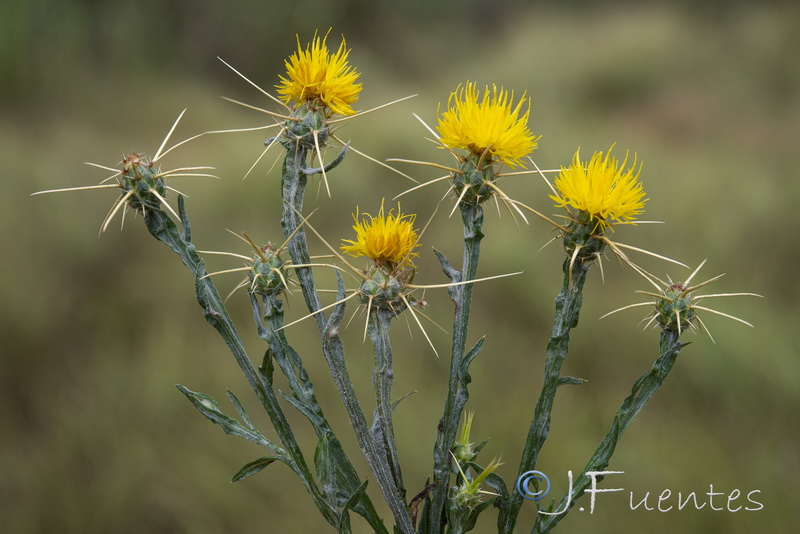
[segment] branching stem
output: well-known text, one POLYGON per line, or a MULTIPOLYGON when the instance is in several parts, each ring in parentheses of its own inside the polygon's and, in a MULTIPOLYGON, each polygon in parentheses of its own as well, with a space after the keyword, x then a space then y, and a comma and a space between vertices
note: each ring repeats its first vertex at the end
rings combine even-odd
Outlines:
MULTIPOLYGON (((437 533, 442 531, 442 520, 449 486, 450 472, 451 449, 454 445, 463 408, 468 399, 468 390, 469 376, 467 372, 468 361, 466 348, 473 284, 466 284, 447 288, 455 307, 450 370, 447 395, 442 418, 439 424, 437 438, 434 448, 434 486, 426 533, 437 533)), ((463 270, 459 273, 450 267, 440 254, 440 260, 446 275, 454 282, 461 282, 475 279, 480 255, 480 244, 482 239, 483 211, 482 206, 465 203, 460 203, 464 232, 463 270)), ((477 354, 477 349, 470 352, 469 361, 477 354)))
MULTIPOLYGON (((559 384, 561 368, 568 354, 571 329, 577 326, 582 302, 582 292, 589 264, 583 261, 572 261, 568 257, 563 264, 564 276, 562 288, 556 299, 556 311, 550 339, 547 346, 543 384, 520 461, 518 476, 535 468, 539 453, 548 435, 555 395, 559 384)), ((512 533, 523 499, 519 492, 512 492, 506 509, 502 511, 498 520, 499 532, 512 533)))
POLYGON ((545 534, 555 527, 582 495, 591 482, 586 473, 592 471, 604 471, 607 467, 623 432, 644 407, 649 400, 661 386, 674 365, 678 355, 685 344, 681 343, 677 331, 663 329, 660 336, 660 344, 659 356, 651 368, 634 383, 631 393, 620 406, 608 432, 570 490, 562 499, 555 509, 564 512, 556 515, 539 515, 531 534, 545 534))

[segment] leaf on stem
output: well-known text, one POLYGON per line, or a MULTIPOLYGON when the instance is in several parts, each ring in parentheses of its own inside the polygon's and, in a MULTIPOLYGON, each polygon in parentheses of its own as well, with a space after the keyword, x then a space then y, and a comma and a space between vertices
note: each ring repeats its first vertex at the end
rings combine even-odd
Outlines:
POLYGON ((244 465, 232 478, 231 482, 236 482, 253 475, 259 472, 277 460, 283 460, 278 457, 262 457, 244 465))

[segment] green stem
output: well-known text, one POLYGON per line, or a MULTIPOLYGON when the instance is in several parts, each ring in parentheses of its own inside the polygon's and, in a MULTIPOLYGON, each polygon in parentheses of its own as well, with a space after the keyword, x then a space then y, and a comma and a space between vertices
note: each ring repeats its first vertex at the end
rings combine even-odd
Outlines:
POLYGON ((399 489, 401 496, 405 497, 405 492, 393 429, 392 419, 393 411, 391 392, 393 382, 392 351, 390 339, 390 320, 403 310, 397 309, 393 310, 378 308, 370 311, 368 327, 368 333, 373 344, 375 357, 375 366, 373 381, 376 394, 376 419, 377 427, 372 431, 377 434, 376 441, 380 441, 385 448, 387 460, 391 469, 395 485, 399 489))
MULTIPOLYGON (((316 291, 311 268, 297 268, 296 272, 307 307, 313 313, 322 337, 323 353, 352 425, 361 449, 394 516, 397 526, 403 534, 413 534, 414 529, 400 489, 395 484, 391 469, 384 455, 380 453, 377 442, 371 436, 346 368, 343 346, 338 334, 343 306, 337 307, 329 320, 324 316, 316 291)), ((283 213, 281 223, 285 237, 294 234, 287 246, 292 261, 297 265, 310 263, 305 230, 301 228, 302 220, 303 197, 308 175, 321 172, 321 169, 310 169, 306 167, 308 151, 301 143, 289 145, 284 161, 282 175, 283 213)), ((346 146, 337 158, 325 167, 326 172, 339 163, 346 152, 346 146)), ((338 299, 344 299, 344 292, 341 286, 338 299)))
MULTIPOLYGON (((255 296, 251 294, 254 317, 260 336, 269 344, 272 357, 276 360, 287 379, 293 398, 289 401, 309 419, 321 443, 325 444, 327 454, 324 456, 333 463, 331 470, 317 465, 318 476, 322 478, 323 488, 336 493, 333 498, 340 505, 358 491, 361 484, 357 473, 324 415, 320 406, 315 397, 313 385, 303 365, 300 357, 287 341, 284 329, 284 314, 281 301, 272 295, 262 297, 263 311, 255 296)), ((376 533, 389 534, 368 496, 364 493, 352 508, 364 517, 376 533)))
MULTIPOLYGON (((374 439, 369 429, 347 372, 343 344, 338 334, 344 314, 345 303, 340 303, 333 311, 323 333, 323 351, 356 435, 359 445, 370 467, 387 504, 393 513, 397 529, 404 534, 413 534, 414 530, 408 510, 395 481, 381 443, 374 439)), ((337 300, 344 299, 345 292, 341 277, 337 271, 338 287, 337 300)))
POLYGON ((267 412, 279 438, 292 460, 293 468, 312 497, 317 507, 330 524, 339 527, 339 512, 328 504, 323 494, 317 486, 286 418, 280 406, 274 390, 254 368, 244 348, 240 337, 215 286, 210 277, 191 240, 189 220, 186 214, 183 197, 178 196, 178 205, 184 232, 180 233, 174 221, 163 211, 148 208, 144 218, 147 227, 151 234, 178 254, 184 264, 193 274, 195 278, 197 299, 203 310, 205 319, 214 327, 226 343, 251 387, 267 412))
MULTIPOLYGON (((518 476, 535 468, 539 453, 548 435, 551 419, 551 414, 557 389, 559 385, 561 368, 568 354, 571 329, 577 326, 582 302, 582 292, 589 266, 586 262, 576 261, 571 265, 568 257, 563 264, 564 276, 562 288, 556 299, 556 311, 550 339, 547 345, 543 384, 520 461, 518 476)), ((498 532, 512 533, 523 499, 519 492, 513 491, 511 495, 506 509, 501 511, 498 520, 498 532)))
MULTIPOLYGON (((591 483, 590 477, 585 476, 588 471, 604 471, 609 463, 623 432, 644 407, 650 399, 661 386, 671 370, 679 353, 685 344, 681 343, 677 332, 672 330, 662 330, 659 345, 659 357, 650 369, 636 381, 629 396, 624 400, 617 412, 610 429, 577 479, 577 481, 562 499, 556 510, 558 515, 539 515, 531 534, 543 534, 549 532, 565 516, 591 483)), ((599 475, 596 480, 602 480, 599 475)))
MULTIPOLYGON (((439 424, 437 438, 434 448, 434 481, 436 485, 432 492, 432 497, 426 532, 433 534, 442 531, 443 514, 449 486, 450 470, 450 451, 455 442, 459 422, 463 408, 468 399, 467 383, 469 379, 465 363, 465 357, 473 284, 449 287, 448 291, 455 307, 450 370, 447 395, 442 418, 439 424)), ((481 206, 464 203, 460 205, 464 231, 463 271, 459 273, 443 263, 446 273, 453 282, 457 282, 475 279, 480 255, 480 245, 482 237, 483 211, 481 206)))
MULTIPOLYGON (((305 231, 301 226, 303 222, 303 202, 307 179, 310 169, 306 169, 306 163, 308 151, 301 143, 287 149, 282 171, 282 187, 283 209, 281 224, 284 235, 287 239, 293 234, 287 245, 291 260, 297 265, 308 265, 310 261, 307 240, 305 231)), ((318 311, 322 307, 318 298, 312 271, 310 267, 300 267, 295 270, 308 310, 313 313, 318 311)), ((324 328, 326 320, 323 311, 313 315, 321 332, 324 328)))

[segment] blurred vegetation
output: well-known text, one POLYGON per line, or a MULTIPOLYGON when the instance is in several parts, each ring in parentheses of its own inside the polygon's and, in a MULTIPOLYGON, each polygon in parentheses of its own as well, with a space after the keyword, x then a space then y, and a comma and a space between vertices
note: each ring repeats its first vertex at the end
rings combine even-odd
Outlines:
MULTIPOLYGON (((753 291, 767 298, 716 300, 713 307, 751 321, 755 329, 713 316, 705 318, 717 342, 694 334, 667 383, 623 438, 611 468, 626 473, 607 483, 628 491, 600 496, 594 515, 574 511, 559 528, 566 532, 781 532, 796 517, 800 339, 796 325, 799 284, 791 276, 800 257, 799 222, 793 216, 800 193, 797 137, 800 130, 800 38, 797 8, 781 3, 677 2, 669 8, 646 3, 442 1, 281 2, 6 0, 0 8, 0 140, 5 188, 0 200, 3 249, 0 321, 0 523, 4 532, 193 532, 314 532, 328 529, 291 473, 277 466, 235 485, 226 483, 242 464, 262 454, 253 445, 224 435, 197 414, 173 386, 178 382, 221 399, 228 387, 256 409, 232 360, 194 303, 190 275, 134 218, 96 238, 97 229, 115 195, 103 191, 28 197, 33 191, 98 183, 106 175, 81 161, 113 166, 121 155, 135 150, 153 154, 180 110, 190 108, 174 140, 206 130, 264 125, 264 117, 220 100, 220 94, 265 107, 265 98, 215 59, 220 56, 269 91, 296 41, 332 27, 333 44, 344 34, 364 83, 362 110, 414 93, 418 97, 346 124, 340 133, 377 159, 396 157, 446 162, 411 112, 433 124, 437 105, 463 80, 502 85, 532 97, 531 129, 543 137, 534 158, 544 169, 566 164, 579 145, 586 154, 612 145, 634 151, 645 164, 642 176, 649 198, 647 217, 667 224, 620 228, 614 238, 694 264, 709 259, 699 277, 729 274, 713 286, 713 292, 753 291), (627 493, 706 492, 710 483, 719 492, 761 490, 762 512, 629 510, 627 493)), ((491 438, 484 454, 504 457, 500 474, 511 484, 538 390, 544 346, 560 276, 561 253, 556 245, 537 250, 551 238, 545 224, 517 225, 507 213, 487 215, 481 276, 524 270, 524 275, 478 286, 472 332, 488 340, 474 366, 469 407, 477 411, 472 435, 491 438)), ((587 284, 584 311, 564 373, 588 378, 588 384, 559 392, 551 436, 539 463, 561 494, 568 468, 579 472, 633 382, 656 357, 657 333, 636 328, 639 316, 631 310, 597 321, 606 312, 641 299, 633 291, 647 287, 633 272, 612 259, 605 262, 605 284, 595 271, 587 284)), ((259 240, 280 241, 274 152, 242 182, 268 134, 246 133, 202 137, 167 156, 164 166, 214 165, 222 179, 182 181, 199 248, 246 252, 224 228, 248 232, 259 240)), ((396 412, 398 440, 409 489, 424 486, 447 374, 447 358, 436 359, 418 332, 409 333, 400 320, 396 328, 396 394, 417 390, 396 412)), ((332 198, 312 192, 306 205, 319 208, 312 221, 334 243, 348 234, 356 204, 367 212, 411 183, 353 154, 331 176, 332 198)), ((308 324, 289 330, 361 475, 367 475, 308 324)), ((371 349, 362 345, 358 317, 346 334, 351 373, 369 410, 371 349)), ((445 201, 423 240, 458 261, 460 230, 445 201)), ((509 194, 548 214, 553 211, 546 186, 536 177, 514 177, 503 184, 509 194)), ((445 186, 403 197, 403 209, 427 221, 445 186)), ((255 359, 263 348, 251 328, 249 306, 240 296, 229 301, 255 359)), ((424 296, 437 323, 448 325, 452 309, 444 291, 428 291, 424 296)), ((431 253, 419 263, 419 283, 444 282, 431 253)), ((680 279, 689 273, 645 258, 641 263, 655 274, 680 279)), ((313 452, 313 435, 297 416, 302 442, 313 452)), ((438 176, 426 168, 402 168, 420 180, 438 176)), ((449 336, 430 328, 435 344, 447 348, 449 336)), ((523 509, 520 525, 532 524, 533 505, 523 509)), ((211 269, 237 266, 210 257, 211 269)), ((293 301, 289 314, 300 318, 303 306, 293 301)), ((223 292, 236 285, 236 278, 219 282, 223 292)), ((494 531, 487 515, 478 532, 494 531)))

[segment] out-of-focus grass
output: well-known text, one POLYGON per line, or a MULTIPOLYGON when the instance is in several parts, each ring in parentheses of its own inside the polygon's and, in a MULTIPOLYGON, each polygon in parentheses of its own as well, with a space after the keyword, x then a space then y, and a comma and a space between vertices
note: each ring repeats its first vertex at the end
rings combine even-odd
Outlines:
MULTIPOLYGON (((605 483, 627 492, 599 496, 595 514, 575 510, 560 528, 571 532, 779 532, 789 520, 797 488, 798 338, 795 327, 798 292, 793 267, 799 257, 795 203, 800 196, 796 139, 800 121, 800 69, 796 64, 796 11, 768 8, 732 11, 720 18, 657 9, 520 12, 491 36, 472 39, 445 25, 437 35, 427 26, 392 27, 393 48, 404 50, 404 64, 385 61, 386 43, 367 32, 347 34, 352 63, 364 73, 363 108, 417 92, 416 99, 348 123, 340 133, 375 158, 399 157, 447 162, 447 155, 422 139, 428 134, 411 116, 412 111, 434 124, 437 105, 463 80, 501 84, 532 97, 531 130, 544 135, 534 156, 543 169, 567 163, 578 145, 586 155, 613 144, 636 152, 645 165, 642 175, 649 200, 647 217, 667 224, 620 228, 613 238, 695 264, 710 258, 700 277, 729 273, 712 288, 716 292, 754 291, 767 298, 718 300, 711 306, 754 322, 755 330, 708 315, 716 345, 704 335, 692 336, 668 382, 623 438, 611 468, 626 473, 605 483), (630 511, 627 491, 654 499, 664 490, 705 493, 710 483, 719 492, 761 490, 762 511, 630 511)), ((30 99, 6 100, 0 133, 5 181, 0 220, 3 230, 0 389, 1 393, 0 510, 4 532, 313 532, 327 529, 297 481, 279 465, 234 486, 226 482, 242 464, 264 453, 208 425, 174 389, 176 382, 223 399, 229 387, 258 412, 233 362, 194 304, 191 280, 171 253, 148 236, 139 219, 129 217, 122 232, 115 224, 97 240, 96 231, 115 195, 106 191, 28 197, 32 191, 96 183, 106 175, 79 163, 87 160, 111 166, 126 151, 154 152, 179 110, 190 108, 175 140, 204 130, 265 124, 265 118, 218 100, 219 93, 265 106, 264 99, 221 65, 213 78, 189 67, 171 77, 96 73, 30 99)), ((492 438, 485 453, 504 457, 500 473, 511 484, 541 378, 542 356, 560 276, 561 254, 556 245, 537 251, 551 237, 543 222, 521 225, 488 209, 481 276, 524 270, 523 276, 479 285, 472 322, 474 339, 487 334, 485 350, 473 365, 470 408, 477 410, 473 435, 492 438)), ((564 372, 589 379, 587 385, 559 392, 551 435, 539 465, 562 491, 568 469, 579 471, 633 382, 655 358, 657 333, 636 329, 637 312, 626 312, 597 321, 607 311, 641 299, 632 291, 647 288, 639 277, 613 260, 605 262, 605 285, 596 271, 587 284, 584 313, 564 372)), ((214 165, 223 181, 186 179, 177 187, 186 192, 198 248, 246 252, 242 244, 223 229, 246 230, 257 239, 279 241, 277 171, 266 174, 278 153, 269 153, 246 181, 241 180, 269 133, 205 136, 170 154, 164 166, 214 165)), ((401 319, 396 326, 396 394, 417 390, 397 411, 397 432, 409 493, 420 490, 426 477, 447 374, 447 357, 436 359, 418 332, 410 336, 401 319)), ((401 193, 411 183, 353 155, 330 176, 333 198, 311 188, 307 206, 320 208, 311 221, 334 243, 348 234, 353 210, 373 211, 381 199, 401 193)), ((308 323, 290 328, 289 336, 304 356, 325 407, 363 475, 367 475, 308 323)), ((417 282, 444 282, 428 247, 434 246, 458 262, 461 232, 446 200, 426 234, 417 282)), ((349 369, 369 410, 371 349, 362 345, 358 316, 347 332, 349 369)), ((546 213, 553 213, 546 186, 537 177, 514 177, 502 184, 509 194, 546 213)), ((441 184, 403 198, 403 208, 426 220, 445 189, 441 184)), ((252 331, 247 303, 240 294, 229 302, 255 360, 264 349, 252 331)), ((425 292, 431 316, 446 327, 452 310, 443 290, 425 292)), ((659 276, 685 277, 689 272, 644 258, 642 263, 659 276)), ((298 415, 290 412, 311 458, 314 437, 298 415)), ((421 180, 438 177, 435 171, 407 166, 402 169, 421 180)), ((448 335, 428 329, 441 354, 447 354, 448 335)), ((278 73, 257 73, 253 79, 268 89, 278 73)), ((284 27, 285 52, 292 49, 296 27, 284 27)), ((493 512, 487 512, 477 531, 492 532, 493 512)), ((303 304, 291 298, 290 317, 301 317, 303 304)), ((521 525, 531 524, 535 508, 527 506, 521 516, 521 525)), ((237 266, 218 258, 208 259, 212 269, 237 266)), ((219 281, 223 292, 235 285, 236 277, 219 281)), ((264 63, 281 65, 276 51, 264 63)))

